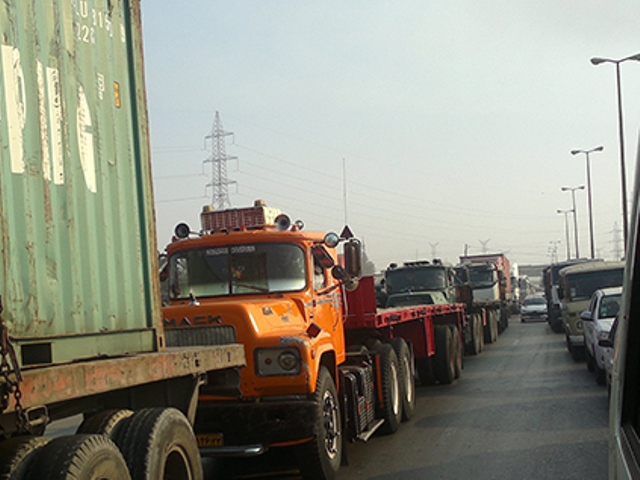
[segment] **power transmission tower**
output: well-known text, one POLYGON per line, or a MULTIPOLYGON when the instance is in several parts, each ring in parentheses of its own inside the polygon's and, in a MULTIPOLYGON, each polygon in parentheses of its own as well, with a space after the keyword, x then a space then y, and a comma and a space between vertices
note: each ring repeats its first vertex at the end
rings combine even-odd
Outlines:
POLYGON ((205 138, 205 146, 208 139, 210 142, 210 154, 209 158, 203 161, 203 164, 211 163, 211 180, 204 188, 212 188, 212 205, 217 209, 221 210, 231 206, 228 190, 228 186, 238 182, 228 180, 227 171, 227 164, 229 160, 235 160, 238 158, 226 155, 225 137, 234 133, 224 131, 218 110, 216 111, 212 130, 205 138))
POLYGON ((491 239, 484 240, 486 241, 479 240, 479 242, 482 246, 482 248, 481 249, 483 254, 489 253, 488 252, 488 248, 487 246, 489 242, 491 239))
POLYGON ((437 257, 437 253, 436 248, 439 243, 440 242, 435 242, 437 243, 429 243, 429 244, 431 247, 431 251, 432 259, 438 258, 437 257))

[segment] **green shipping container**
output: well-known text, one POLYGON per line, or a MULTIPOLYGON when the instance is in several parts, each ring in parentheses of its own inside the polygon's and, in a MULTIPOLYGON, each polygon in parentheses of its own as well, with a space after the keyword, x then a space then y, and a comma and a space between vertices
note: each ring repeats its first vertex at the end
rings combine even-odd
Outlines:
POLYGON ((156 350, 161 342, 159 290, 142 55, 142 44, 139 0, 4 0, 0 5, 0 231, 1 235, 0 294, 4 309, 1 315, 23 366, 59 363, 78 359, 156 350))

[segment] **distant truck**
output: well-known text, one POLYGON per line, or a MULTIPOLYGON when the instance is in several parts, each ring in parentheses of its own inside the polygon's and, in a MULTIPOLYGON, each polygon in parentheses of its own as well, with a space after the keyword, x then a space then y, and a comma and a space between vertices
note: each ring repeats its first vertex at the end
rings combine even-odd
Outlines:
POLYGON ((591 260, 584 260, 575 259, 554 263, 544 268, 542 281, 546 299, 548 315, 547 320, 550 327, 555 333, 564 333, 564 330, 561 313, 561 304, 558 290, 559 288, 559 271, 568 266, 586 262, 591 260))
POLYGON ((165 326, 169 329, 192 329, 211 324, 232 327, 246 348, 247 366, 241 373, 240 393, 222 395, 203 388, 198 404, 195 428, 202 455, 248 455, 283 446, 291 447, 304 478, 334 478, 346 452, 346 442, 367 440, 377 431, 393 434, 403 420, 411 419, 415 403, 415 356, 420 377, 425 383, 451 383, 462 370, 461 309, 459 305, 425 305, 377 310, 374 277, 361 277, 362 245, 344 230, 342 235, 305 231, 301 222, 292 223, 288 217, 258 201, 251 207, 222 210, 204 209, 201 215, 201 227, 197 234, 184 224, 177 226, 175 239, 167 247, 169 301, 163 310, 165 326), (338 247, 341 243, 344 252, 339 263, 338 247))
POLYGON ((0 209, 2 265, 0 276, 0 469, 2 478, 31 479, 76 478, 126 479, 131 478, 202 478, 202 468, 192 427, 198 390, 208 380, 211 388, 238 390, 239 369, 244 363, 244 350, 232 330, 214 325, 205 330, 219 345, 172 347, 166 345, 192 342, 191 333, 165 335, 161 318, 145 90, 139 1, 90 2, 53 0, 32 2, 5 0, 0 5, 0 209), (76 433, 50 440, 45 436, 51 422, 78 415, 84 417, 76 433))
POLYGON ((558 273, 559 279, 559 296, 561 304, 561 315, 567 348, 574 360, 584 360, 585 350, 583 321, 580 317, 583 311, 587 310, 592 294, 598 289, 621 286, 623 281, 624 262, 597 261, 576 264, 562 268, 558 273))
POLYGON ((462 309, 462 329, 465 348, 466 353, 473 355, 479 354, 484 345, 484 323, 486 316, 482 308, 472 313, 473 308, 471 291, 456 277, 456 271, 452 265, 444 263, 437 258, 431 262, 425 260, 405 262, 401 265, 391 264, 384 273, 384 277, 381 282, 385 300, 384 307, 389 308, 404 306, 410 306, 440 304, 459 304, 458 308, 462 309))
POLYGON ((492 320, 495 316, 498 326, 498 333, 502 333, 509 326, 509 317, 513 308, 510 261, 503 253, 485 254, 461 256, 459 266, 468 270, 469 279, 473 294, 473 304, 487 309, 492 320))

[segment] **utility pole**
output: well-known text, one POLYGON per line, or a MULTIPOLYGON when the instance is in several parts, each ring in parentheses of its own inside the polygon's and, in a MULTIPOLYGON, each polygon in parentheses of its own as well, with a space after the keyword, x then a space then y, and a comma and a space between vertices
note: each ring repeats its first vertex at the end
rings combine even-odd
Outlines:
POLYGON ((212 187, 212 204, 216 209, 221 210, 231 206, 228 190, 228 186, 237 182, 228 180, 227 171, 227 161, 234 160, 238 158, 226 155, 225 137, 234 133, 224 131, 218 110, 217 110, 212 130, 205 138, 205 143, 210 140, 210 154, 209 158, 203 161, 203 165, 207 163, 212 163, 211 174, 211 180, 204 188, 212 187))

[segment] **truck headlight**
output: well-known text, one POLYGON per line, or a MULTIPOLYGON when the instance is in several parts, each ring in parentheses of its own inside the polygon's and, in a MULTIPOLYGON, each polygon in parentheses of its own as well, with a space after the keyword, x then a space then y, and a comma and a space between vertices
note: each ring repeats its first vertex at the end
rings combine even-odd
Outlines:
POLYGON ((274 348, 256 349, 255 356, 256 373, 261 376, 296 375, 300 374, 301 368, 300 352, 295 348, 290 347, 286 348, 274 348))

